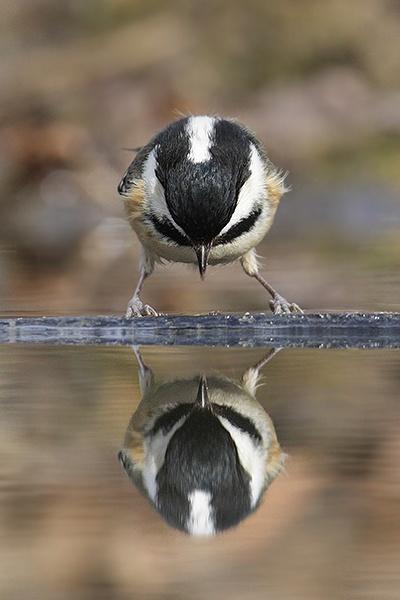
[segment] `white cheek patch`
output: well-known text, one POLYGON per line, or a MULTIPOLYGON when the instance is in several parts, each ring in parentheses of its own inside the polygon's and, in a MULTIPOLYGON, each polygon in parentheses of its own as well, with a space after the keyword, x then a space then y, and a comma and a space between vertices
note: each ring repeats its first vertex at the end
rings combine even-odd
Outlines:
POLYGON ((175 222, 167 206, 163 187, 155 174, 157 166, 156 156, 157 148, 156 146, 150 153, 145 162, 142 175, 145 187, 145 195, 151 212, 159 219, 167 218, 174 226, 174 227, 184 235, 186 235, 182 228, 175 222))
POLYGON ((254 144, 250 144, 250 176, 243 185, 239 193, 237 205, 233 214, 227 225, 221 230, 220 235, 225 233, 240 221, 248 216, 255 208, 261 199, 266 198, 266 176, 264 164, 262 159, 254 144))
POLYGON ((166 451, 169 443, 176 430, 181 427, 187 417, 181 417, 175 424, 166 434, 160 430, 153 436, 149 440, 145 439, 145 456, 143 468, 143 483, 152 501, 155 502, 157 495, 157 488, 156 477, 164 461, 166 451))
POLYGON ((208 116, 198 116, 189 118, 187 125, 187 132, 189 136, 190 150, 188 157, 191 162, 195 163, 199 163, 210 160, 211 158, 210 148, 212 143, 212 137, 216 119, 208 116))
POLYGON ((251 436, 239 428, 234 426, 229 420, 223 417, 218 417, 222 424, 229 433, 236 445, 240 461, 243 467, 251 477, 250 487, 251 493, 251 507, 255 506, 265 485, 265 469, 266 453, 262 446, 254 442, 251 436))
POLYGON ((164 190, 155 173, 157 165, 156 156, 157 146, 150 153, 145 162, 143 170, 143 179, 145 187, 145 195, 150 205, 151 211, 155 213, 159 217, 167 216, 169 213, 165 198, 164 190))
POLYGON ((193 535, 202 536, 211 535, 215 533, 215 528, 212 515, 211 498, 211 493, 200 490, 196 490, 189 495, 190 511, 190 515, 186 526, 189 533, 193 535))

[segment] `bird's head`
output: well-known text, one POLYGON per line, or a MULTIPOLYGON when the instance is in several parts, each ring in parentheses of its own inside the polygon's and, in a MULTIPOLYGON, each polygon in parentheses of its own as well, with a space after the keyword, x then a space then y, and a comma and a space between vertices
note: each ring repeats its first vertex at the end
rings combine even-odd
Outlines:
MULTIPOLYGON (((235 525, 245 518, 257 507, 266 488, 278 472, 280 467, 272 469, 269 463, 271 455, 270 442, 276 438, 268 417, 261 411, 255 418, 254 404, 232 384, 211 379, 209 391, 206 378, 202 376, 198 379, 197 388, 192 388, 195 395, 167 408, 151 422, 151 426, 146 432, 144 440, 144 457, 142 463, 135 465, 127 451, 120 453, 121 461, 135 483, 152 502, 158 511, 169 524, 192 535, 212 535, 235 525), (225 398, 229 403, 212 401, 221 398, 227 385, 230 392, 225 398), (231 405, 236 396, 241 409, 231 405)), ((277 462, 281 465, 281 452, 277 443, 277 462)), ((177 381, 176 386, 177 392, 180 386, 177 381)))
POLYGON ((162 236, 167 243, 194 248, 200 272, 202 278, 206 270, 211 249, 220 244, 229 244, 255 226, 262 213, 266 190, 265 158, 258 142, 244 127, 232 121, 216 117, 196 116, 178 120, 159 133, 151 143, 151 149, 143 166, 143 177, 150 192, 148 218, 157 235, 162 236))

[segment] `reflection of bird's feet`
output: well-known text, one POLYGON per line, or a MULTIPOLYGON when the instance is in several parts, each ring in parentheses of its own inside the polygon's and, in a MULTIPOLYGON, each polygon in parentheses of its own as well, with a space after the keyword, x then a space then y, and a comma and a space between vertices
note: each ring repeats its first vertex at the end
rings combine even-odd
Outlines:
POLYGON ((270 302, 270 307, 273 313, 277 315, 279 314, 302 313, 304 312, 298 305, 294 303, 290 303, 283 297, 278 294, 277 293, 270 302))
POLYGON ((127 307, 126 314, 126 318, 140 317, 147 316, 158 316, 157 311, 152 307, 150 305, 144 304, 138 296, 133 296, 130 300, 127 307))

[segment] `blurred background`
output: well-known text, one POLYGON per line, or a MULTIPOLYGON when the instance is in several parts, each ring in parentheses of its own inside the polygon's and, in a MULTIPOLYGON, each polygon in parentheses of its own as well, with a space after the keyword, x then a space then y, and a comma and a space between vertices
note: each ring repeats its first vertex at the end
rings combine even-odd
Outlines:
MULTIPOLYGON (((2 3, 0 29, 1 64, 0 79, 0 309, 3 314, 85 314, 123 312, 136 281, 139 246, 126 221, 116 187, 133 154, 126 149, 143 145, 154 132, 181 113, 218 113, 241 120, 261 137, 273 162, 289 172, 291 191, 283 200, 271 232, 259 250, 271 284, 307 309, 399 310, 400 258, 400 4, 394 0, 332 0, 230 1, 90 0, 84 1, 18 0, 2 3)), ((211 269, 204 285, 193 269, 176 265, 158 269, 145 288, 144 299, 164 311, 262 310, 269 306, 262 288, 243 276, 238 266, 211 269)))

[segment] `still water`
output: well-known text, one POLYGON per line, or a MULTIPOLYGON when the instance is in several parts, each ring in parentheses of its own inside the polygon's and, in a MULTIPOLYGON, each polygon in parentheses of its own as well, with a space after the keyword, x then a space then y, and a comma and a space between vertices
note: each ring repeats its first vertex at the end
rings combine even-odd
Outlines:
POLYGON ((400 596, 400 354, 398 350, 331 350, 285 349, 272 355, 272 349, 184 348, 79 346, 0 346, 1 457, 0 462, 0 513, 1 519, 0 598, 66 598, 243 599, 394 599, 400 596))

